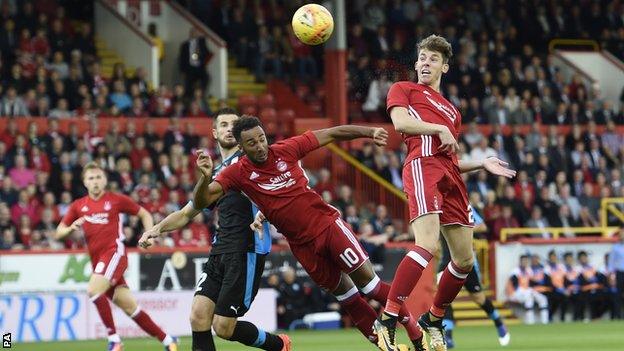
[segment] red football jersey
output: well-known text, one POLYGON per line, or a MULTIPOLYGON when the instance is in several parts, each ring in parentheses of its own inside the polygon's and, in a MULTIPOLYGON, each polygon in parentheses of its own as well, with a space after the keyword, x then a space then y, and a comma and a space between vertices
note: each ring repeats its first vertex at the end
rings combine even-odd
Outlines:
POLYGON ((65 225, 69 226, 77 219, 84 216, 86 219, 82 227, 85 235, 88 251, 92 258, 113 249, 124 252, 124 246, 123 242, 124 238, 122 223, 122 218, 123 214, 135 215, 140 211, 140 206, 127 196, 111 192, 107 192, 97 201, 87 196, 78 199, 72 203, 62 221, 65 225))
MULTIPOLYGON (((461 114, 452 104, 436 91, 425 85, 407 81, 393 83, 387 95, 387 110, 389 114, 392 107, 403 107, 407 108, 408 112, 412 117, 425 122, 439 124, 447 126, 457 141, 459 136, 459 132, 461 125, 461 114)), ((402 134, 403 138, 408 148, 408 155, 405 161, 405 165, 417 158, 431 156, 439 154, 438 149, 440 145, 440 138, 436 135, 414 135, 402 134)), ((457 165, 457 157, 453 154, 453 160, 457 165)))
POLYGON ((324 229, 335 221, 340 215, 338 211, 323 201, 321 197, 308 186, 308 179, 301 165, 299 160, 312 151, 320 147, 318 141, 312 132, 308 131, 302 135, 284 140, 269 146, 268 160, 262 165, 255 164, 247 157, 243 157, 237 162, 227 167, 220 172, 215 179, 223 188, 224 193, 231 189, 243 192, 256 204, 270 222, 293 244, 300 244, 308 242, 321 235, 324 229))

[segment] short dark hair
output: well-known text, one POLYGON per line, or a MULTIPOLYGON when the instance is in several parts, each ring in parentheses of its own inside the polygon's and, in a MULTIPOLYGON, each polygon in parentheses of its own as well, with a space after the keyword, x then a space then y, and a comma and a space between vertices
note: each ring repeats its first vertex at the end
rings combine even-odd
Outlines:
POLYGON ((568 252, 564 253, 563 257, 565 258, 569 257, 573 257, 573 253, 571 252, 568 252))
POLYGON ((213 127, 216 127, 217 121, 219 116, 222 115, 227 115, 229 114, 238 115, 238 112, 233 108, 229 107, 225 107, 220 109, 215 113, 213 120, 213 127))
POLYGON ((529 259, 530 256, 527 254, 522 255, 520 256, 520 260, 525 259, 529 259))
POLYGON ((256 127, 262 127, 262 123, 257 117, 248 115, 244 115, 234 122, 232 133, 237 141, 237 142, 241 143, 241 132, 252 129, 256 127))
POLYGON ((448 63, 453 54, 451 45, 444 37, 433 34, 420 41, 417 46, 417 53, 424 49, 432 51, 442 53, 443 63, 448 63))
POLYGON ((588 256, 587 252, 582 250, 577 253, 577 258, 581 258, 583 256, 588 256))

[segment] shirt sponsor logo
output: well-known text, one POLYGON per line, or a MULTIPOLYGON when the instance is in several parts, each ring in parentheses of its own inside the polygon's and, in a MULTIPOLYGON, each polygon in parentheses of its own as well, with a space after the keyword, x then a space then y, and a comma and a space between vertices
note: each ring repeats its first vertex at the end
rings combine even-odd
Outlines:
POLYGON ((109 214, 107 213, 94 213, 96 214, 88 215, 84 217, 86 221, 92 224, 108 224, 109 222, 109 218, 108 220, 109 214))
POLYGON ((290 177, 292 176, 291 172, 286 172, 278 176, 270 178, 270 184, 263 184, 259 183, 258 186, 265 190, 271 191, 275 191, 280 189, 289 187, 295 184, 297 182, 290 177))
POLYGON ((455 111, 441 103, 437 102, 432 99, 428 97, 426 97, 429 102, 441 112, 445 115, 454 123, 457 118, 455 111))

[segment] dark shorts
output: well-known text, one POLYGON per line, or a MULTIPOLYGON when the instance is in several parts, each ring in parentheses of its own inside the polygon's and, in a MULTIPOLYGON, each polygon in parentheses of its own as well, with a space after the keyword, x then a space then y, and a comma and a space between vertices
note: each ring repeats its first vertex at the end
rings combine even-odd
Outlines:
MULTIPOLYGON (((481 284, 480 269, 478 260, 475 256, 473 268, 468 275, 463 285, 469 293, 474 293, 479 292, 483 290, 481 284)), ((441 235, 441 253, 442 253, 438 267, 438 272, 442 272, 450 262, 450 252, 447 245, 446 241, 441 235)))
POLYGON ((203 271, 198 282, 195 294, 205 296, 212 300, 215 304, 215 314, 227 317, 241 317, 248 311, 258 291, 265 263, 266 255, 247 252, 238 252, 213 255, 209 256, 209 260, 203 266, 203 271))

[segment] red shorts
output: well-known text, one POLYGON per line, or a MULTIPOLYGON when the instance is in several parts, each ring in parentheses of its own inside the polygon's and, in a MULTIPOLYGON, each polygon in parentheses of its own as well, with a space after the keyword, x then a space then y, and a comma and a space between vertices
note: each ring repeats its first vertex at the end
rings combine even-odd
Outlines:
POLYGON ((368 256, 347 224, 341 219, 337 219, 324 230, 323 234, 317 237, 311 242, 301 245, 291 245, 291 250, 293 254, 314 281, 320 286, 332 292, 339 284, 342 272, 349 274, 361 266, 368 258, 368 256))
POLYGON ((110 281, 112 287, 127 285, 123 275, 128 266, 128 261, 127 257, 123 251, 119 252, 116 248, 99 255, 90 257, 94 274, 100 274, 110 281))
POLYGON ((467 226, 473 226, 472 209, 469 203, 466 187, 460 173, 458 166, 454 164, 450 158, 433 156, 414 159, 404 165, 403 174, 404 191, 408 197, 410 216, 410 221, 429 213, 440 213, 440 225, 457 224, 467 226))

